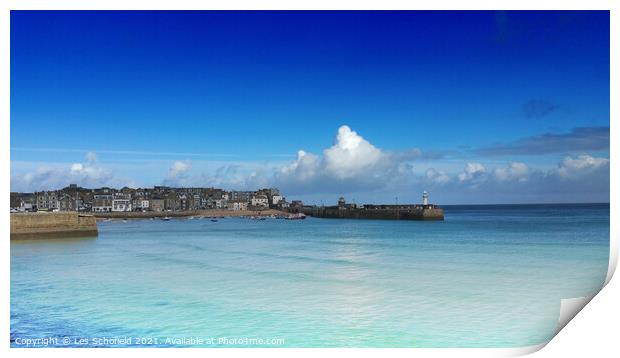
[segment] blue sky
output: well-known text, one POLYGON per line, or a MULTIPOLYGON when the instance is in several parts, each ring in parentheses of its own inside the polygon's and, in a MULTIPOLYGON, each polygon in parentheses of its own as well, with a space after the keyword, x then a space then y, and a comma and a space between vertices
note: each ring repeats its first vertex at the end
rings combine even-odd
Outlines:
POLYGON ((46 189, 74 182, 87 186, 106 185, 151 186, 161 184, 203 186, 217 185, 232 189, 279 185, 289 197, 330 201, 339 194, 363 201, 391 201, 396 195, 414 201, 425 188, 443 203, 609 201, 609 12, 86 12, 11 12, 11 190, 28 191, 46 189))

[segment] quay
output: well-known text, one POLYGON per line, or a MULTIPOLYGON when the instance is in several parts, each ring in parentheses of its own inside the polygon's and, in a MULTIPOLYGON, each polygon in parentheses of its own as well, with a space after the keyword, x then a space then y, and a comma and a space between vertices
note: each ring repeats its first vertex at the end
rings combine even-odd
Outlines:
POLYGON ((62 238, 67 237, 90 237, 99 235, 98 233, 95 216, 72 212, 38 212, 34 213, 10 213, 10 240, 17 239, 62 238))
POLYGON ((303 207, 300 211, 307 215, 319 218, 335 218, 358 219, 398 220, 444 221, 444 210, 435 204, 429 204, 428 199, 428 193, 424 191, 422 204, 418 204, 400 205, 396 204, 392 205, 383 205, 367 204, 359 206, 355 204, 347 204, 343 197, 340 198, 337 206, 309 206, 303 207))

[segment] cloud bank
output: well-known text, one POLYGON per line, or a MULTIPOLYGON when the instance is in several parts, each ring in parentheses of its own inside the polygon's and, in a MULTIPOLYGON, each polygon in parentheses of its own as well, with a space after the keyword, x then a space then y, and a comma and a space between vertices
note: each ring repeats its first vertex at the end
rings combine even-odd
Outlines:
MULTIPOLYGON (((589 154, 571 154, 560 156, 556 164, 546 167, 533 167, 521 161, 486 161, 484 156, 460 164, 447 166, 441 156, 426 153, 417 148, 400 151, 390 151, 378 147, 348 126, 344 125, 337 129, 333 144, 316 154, 299 149, 295 160, 288 162, 211 162, 205 168, 205 162, 185 160, 168 162, 168 167, 161 172, 161 181, 140 185, 149 186, 155 185, 217 187, 233 190, 253 190, 263 187, 279 187, 289 199, 298 198, 317 203, 343 195, 369 202, 390 202, 398 195, 400 202, 419 201, 418 194, 427 189, 438 203, 501 203, 609 201, 609 159, 589 154)), ((15 191, 28 191, 60 188, 72 183, 87 187, 136 185, 132 181, 120 178, 110 170, 98 164, 96 153, 88 152, 84 162, 58 167, 41 166, 25 174, 14 174, 11 178, 11 189, 15 191)), ((580 148, 605 148, 608 144, 609 128, 581 128, 564 135, 546 135, 516 142, 506 147, 505 153, 514 152, 523 153, 525 147, 529 148, 528 153, 536 152, 547 153, 550 148, 566 148, 571 143, 580 148), (596 137, 603 143, 593 143, 596 137)))
POLYGON ((479 149, 475 151, 476 154, 484 156, 530 155, 537 155, 559 153, 578 153, 594 151, 608 151, 610 143, 610 127, 579 127, 573 129, 568 133, 548 133, 538 136, 526 138, 510 143, 496 145, 479 149))
POLYGON ((97 155, 93 152, 86 153, 84 162, 80 163, 74 163, 64 166, 41 166, 30 172, 23 174, 11 174, 11 191, 15 191, 28 192, 38 190, 53 190, 61 188, 73 183, 83 187, 121 187, 127 185, 132 185, 134 182, 130 179, 118 177, 111 171, 100 166, 97 161, 97 155))

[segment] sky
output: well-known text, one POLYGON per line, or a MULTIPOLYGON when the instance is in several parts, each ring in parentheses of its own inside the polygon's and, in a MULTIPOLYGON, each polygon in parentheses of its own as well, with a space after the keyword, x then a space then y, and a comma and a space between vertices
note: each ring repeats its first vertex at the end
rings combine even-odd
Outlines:
POLYGON ((342 195, 357 203, 419 202, 424 189, 437 204, 609 202, 609 127, 610 123, 609 16, 608 11, 395 11, 254 12, 248 11, 11 11, 11 191, 26 192, 61 188, 73 182, 85 187, 149 187, 156 185, 219 187, 229 190, 247 190, 278 186, 287 198, 329 204, 342 195))

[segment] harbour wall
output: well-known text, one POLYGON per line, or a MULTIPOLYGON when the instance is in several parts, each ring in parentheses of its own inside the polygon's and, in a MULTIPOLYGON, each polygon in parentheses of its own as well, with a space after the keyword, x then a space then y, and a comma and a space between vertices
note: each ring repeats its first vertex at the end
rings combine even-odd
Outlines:
POLYGON ((10 239, 29 239, 61 237, 82 237, 97 236, 98 232, 95 217, 91 215, 79 214, 76 212, 55 212, 53 213, 41 212, 35 213, 10 213, 10 239))
POLYGON ((304 214, 321 218, 336 218, 359 219, 394 220, 424 220, 422 221, 444 220, 444 213, 442 208, 428 206, 430 207, 415 207, 393 208, 351 208, 329 207, 314 207, 304 210, 304 214))

